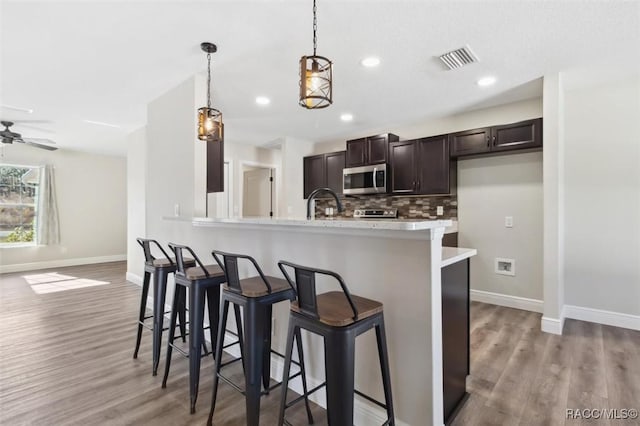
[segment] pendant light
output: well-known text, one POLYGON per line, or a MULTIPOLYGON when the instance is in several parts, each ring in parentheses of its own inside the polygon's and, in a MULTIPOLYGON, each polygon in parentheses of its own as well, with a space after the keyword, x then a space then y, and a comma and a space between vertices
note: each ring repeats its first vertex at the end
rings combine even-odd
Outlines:
POLYGON ((300 106, 309 109, 316 109, 325 108, 332 104, 332 63, 328 58, 316 55, 317 45, 317 16, 316 0, 313 0, 313 56, 302 56, 300 60, 300 95, 299 102, 300 106))
POLYGON ((222 142, 224 138, 224 128, 222 118, 222 113, 218 110, 211 107, 211 54, 217 52, 217 47, 214 43, 202 42, 201 48, 207 55, 208 66, 207 91, 207 106, 198 109, 198 139, 203 141, 222 142))

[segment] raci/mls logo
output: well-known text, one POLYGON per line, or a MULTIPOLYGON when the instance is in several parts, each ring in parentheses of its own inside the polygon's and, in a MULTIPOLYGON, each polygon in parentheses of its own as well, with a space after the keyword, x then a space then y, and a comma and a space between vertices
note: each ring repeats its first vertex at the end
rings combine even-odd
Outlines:
POLYGON ((611 408, 607 409, 603 408, 591 409, 574 409, 570 408, 566 410, 566 419, 598 419, 619 420, 638 419, 638 410, 633 408, 611 408))

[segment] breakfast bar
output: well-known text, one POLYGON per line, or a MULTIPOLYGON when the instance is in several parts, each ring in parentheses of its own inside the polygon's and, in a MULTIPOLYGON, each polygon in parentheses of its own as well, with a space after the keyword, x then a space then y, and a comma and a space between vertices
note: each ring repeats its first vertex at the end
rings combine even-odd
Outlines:
MULTIPOLYGON (((341 275, 353 293, 382 302, 384 306, 391 375, 397 424, 409 425, 430 424, 443 425, 442 292, 441 286, 442 238, 446 227, 453 225, 449 220, 418 221, 324 220, 251 218, 222 219, 165 217, 167 240, 187 243, 199 253, 210 253, 212 249, 251 254, 262 266, 266 274, 280 276, 276 262, 284 260, 334 271, 341 275)), ((374 333, 367 333, 358 340, 356 347, 357 365, 355 383, 357 389, 377 399, 383 399, 381 376, 367 372, 378 371, 378 359, 374 333)), ((307 332, 303 337, 306 349, 307 378, 311 387, 321 383, 324 372, 322 341, 307 332)), ((356 396, 354 424, 379 424, 385 420, 384 411, 356 396)), ((287 328, 288 306, 275 306, 273 314, 274 318, 272 344, 276 350, 283 351, 287 328)), ((274 379, 281 380, 282 362, 273 358, 271 371, 274 379)), ((318 281, 318 293, 334 290, 329 283, 318 281)), ((300 380, 293 380, 289 387, 301 392, 300 380)), ((324 406, 324 394, 317 393, 314 401, 324 406)), ((465 254, 457 253, 456 261, 465 258, 465 254)), ((476 252, 466 253, 467 258, 476 252)))

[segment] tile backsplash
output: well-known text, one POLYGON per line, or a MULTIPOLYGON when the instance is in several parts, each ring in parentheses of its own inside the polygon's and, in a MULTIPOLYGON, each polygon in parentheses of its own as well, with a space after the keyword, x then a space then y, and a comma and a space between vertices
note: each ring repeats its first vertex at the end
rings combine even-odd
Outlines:
POLYGON ((450 219, 457 220, 457 198, 455 195, 439 196, 393 196, 387 194, 383 195, 341 196, 340 198, 344 208, 343 212, 338 215, 335 202, 332 198, 316 199, 315 218, 326 218, 325 212, 325 208, 330 207, 334 207, 334 218, 352 218, 355 209, 376 208, 394 208, 398 209, 398 218, 403 219, 415 218, 428 219, 450 219), (437 206, 443 206, 444 215, 437 216, 437 206))

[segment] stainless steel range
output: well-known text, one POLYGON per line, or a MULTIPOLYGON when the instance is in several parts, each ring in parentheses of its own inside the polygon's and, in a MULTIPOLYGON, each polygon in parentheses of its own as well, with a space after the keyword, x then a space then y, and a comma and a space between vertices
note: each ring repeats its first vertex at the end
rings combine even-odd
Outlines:
POLYGON ((385 209, 355 209, 353 217, 359 219, 365 219, 363 218, 372 219, 397 219, 398 215, 398 210, 395 208, 387 208, 385 209))

